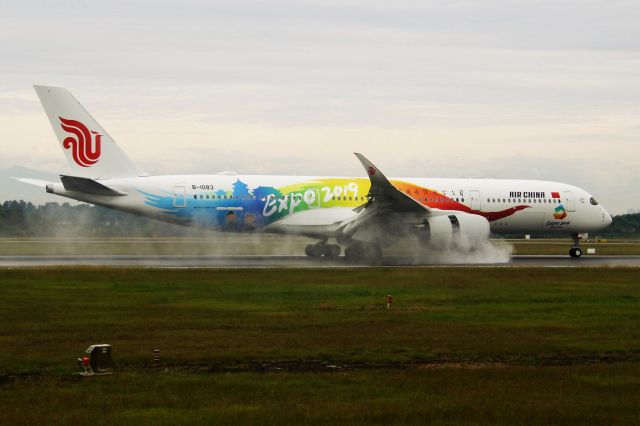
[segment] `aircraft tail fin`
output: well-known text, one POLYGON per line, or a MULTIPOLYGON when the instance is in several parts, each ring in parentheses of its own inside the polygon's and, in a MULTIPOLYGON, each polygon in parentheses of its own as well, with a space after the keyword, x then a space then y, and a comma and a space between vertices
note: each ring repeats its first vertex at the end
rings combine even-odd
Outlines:
POLYGON ((74 175, 91 178, 112 178, 141 176, 146 174, 132 161, 82 105, 66 89, 57 87, 36 85, 34 87, 72 170, 74 175))

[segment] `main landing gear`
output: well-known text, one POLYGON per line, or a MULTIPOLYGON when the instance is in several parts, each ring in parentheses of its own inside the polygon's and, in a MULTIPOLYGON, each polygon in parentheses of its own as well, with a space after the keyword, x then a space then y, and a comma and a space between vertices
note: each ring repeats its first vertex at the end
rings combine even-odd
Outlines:
POLYGON ((355 264, 378 265, 382 257, 382 251, 378 245, 370 243, 360 242, 354 242, 345 249, 345 258, 347 263, 355 264))
MULTIPOLYGON (((371 265, 378 265, 382 257, 382 251, 378 245, 359 241, 352 241, 347 246, 345 250, 345 260, 348 264, 371 265)), ((328 244, 325 240, 314 244, 310 244, 305 247, 305 254, 310 257, 319 259, 322 258, 330 260, 335 260, 339 258, 341 253, 341 249, 339 245, 335 244, 328 244)))
POLYGON ((340 246, 335 244, 328 244, 325 242, 317 242, 319 243, 307 245, 305 248, 305 254, 310 257, 315 258, 319 258, 323 257, 329 259, 336 259, 340 256, 341 250, 340 246))
POLYGON ((581 242, 580 238, 578 234, 574 234, 573 237, 573 245, 570 249, 569 251, 569 255, 573 258, 580 258, 582 255, 582 250, 580 247, 580 242, 581 242))

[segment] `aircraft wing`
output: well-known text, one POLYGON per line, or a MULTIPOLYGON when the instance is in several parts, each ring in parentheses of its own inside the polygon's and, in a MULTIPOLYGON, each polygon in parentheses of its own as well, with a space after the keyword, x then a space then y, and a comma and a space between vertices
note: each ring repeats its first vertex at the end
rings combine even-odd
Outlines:
POLYGON ((352 237, 357 233, 367 232, 382 235, 386 234, 391 235, 401 232, 402 225, 408 223, 417 225, 424 221, 426 216, 438 214, 427 206, 421 204, 394 186, 377 167, 361 154, 354 153, 365 169, 371 182, 367 203, 355 209, 358 214, 343 223, 341 228, 342 234, 346 237, 352 237))
POLYGON ((421 213, 430 212, 430 208, 421 204, 395 187, 378 168, 360 153, 354 153, 362 164, 368 174, 371 184, 369 195, 369 202, 363 207, 366 209, 372 205, 377 204, 379 208, 383 207, 385 211, 391 211, 399 213, 404 212, 414 212, 421 213))

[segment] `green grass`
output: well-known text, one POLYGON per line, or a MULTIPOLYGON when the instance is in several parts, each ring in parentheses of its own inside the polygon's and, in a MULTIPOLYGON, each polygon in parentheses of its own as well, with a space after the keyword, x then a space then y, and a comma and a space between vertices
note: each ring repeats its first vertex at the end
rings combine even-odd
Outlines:
POLYGON ((382 268, 207 270, 188 269, 44 268, 0 270, 0 424, 51 422, 55 412, 60 423, 204 423, 323 423, 340 420, 351 423, 422 423, 426 421, 473 424, 522 423, 624 424, 640 421, 640 292, 638 268, 382 268), (74 380, 75 360, 91 343, 111 343, 116 367, 114 376, 74 380), (151 368, 153 348, 161 348, 162 371, 151 368), (392 310, 384 309, 385 295, 394 295, 392 310))
POLYGON ((141 373, 124 372, 113 376, 88 379, 61 378, 15 383, 1 389, 2 414, 10 423, 41 424, 152 424, 157 425, 192 424, 402 424, 581 424, 638 424, 640 406, 638 367, 632 364, 535 368, 525 367, 462 369, 365 370, 343 373, 230 373, 223 374, 141 373))

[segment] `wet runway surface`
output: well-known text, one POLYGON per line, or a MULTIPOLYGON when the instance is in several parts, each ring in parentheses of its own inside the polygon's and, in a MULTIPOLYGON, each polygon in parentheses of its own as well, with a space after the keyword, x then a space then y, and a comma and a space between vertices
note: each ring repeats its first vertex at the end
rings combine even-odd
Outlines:
MULTIPOLYGON (((305 256, 206 256, 188 255, 184 256, 174 255, 93 255, 79 256, 25 255, 23 256, 0 256, 0 267, 80 266, 142 267, 159 268, 270 268, 293 267, 341 267, 350 266, 342 259, 331 261, 320 259, 312 259, 305 256)), ((424 260, 417 264, 412 258, 390 257, 383 259, 381 266, 401 267, 414 266, 456 266, 461 267, 472 266, 537 267, 591 267, 614 266, 640 267, 640 256, 608 256, 604 255, 592 256, 585 256, 579 259, 556 255, 517 255, 512 257, 510 262, 496 263, 430 263, 424 260)))

